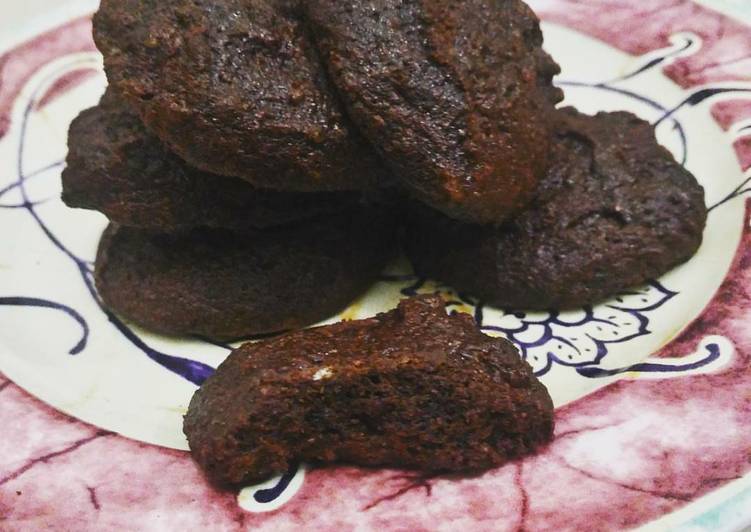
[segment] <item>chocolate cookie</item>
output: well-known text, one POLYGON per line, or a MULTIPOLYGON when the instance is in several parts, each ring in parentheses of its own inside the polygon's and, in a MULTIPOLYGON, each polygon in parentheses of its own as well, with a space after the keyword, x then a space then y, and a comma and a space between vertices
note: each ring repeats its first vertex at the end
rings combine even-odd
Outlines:
POLYGON ((194 458, 213 482, 222 485, 253 483, 287 470, 295 462, 342 462, 359 465, 411 468, 427 472, 475 472, 497 466, 530 452, 553 438, 553 404, 547 391, 508 341, 483 335, 468 314, 447 315, 441 298, 424 296, 402 301, 397 309, 366 320, 346 322, 292 333, 275 339, 244 345, 233 352, 193 397, 183 426, 194 458))
POLYGON ((411 212, 406 248, 418 273, 441 280, 484 301, 504 308, 541 309, 574 307, 593 303, 661 275, 691 257, 700 246, 707 215, 702 188, 691 174, 675 161, 671 154, 657 143, 652 126, 629 113, 602 113, 589 117, 568 108, 560 114, 555 144, 554 162, 531 207, 511 222, 499 228, 461 224, 423 208, 411 212))
POLYGON ((365 212, 306 222, 296 225, 250 233, 234 233, 223 230, 199 229, 187 234, 175 235, 152 234, 141 230, 112 225, 104 233, 96 259, 96 285, 103 301, 107 307, 140 325, 157 332, 180 335, 195 334, 220 339, 233 339, 303 327, 332 316, 341 310, 373 283, 389 256, 393 240, 391 216, 381 212, 365 212))
POLYGON ((357 190, 380 179, 379 164, 370 148, 348 122, 330 88, 322 66, 292 0, 103 0, 94 20, 94 37, 104 56, 105 69, 112 86, 134 106, 148 127, 189 164, 215 174, 241 177, 260 187, 299 191, 357 190))
POLYGON ((136 115, 109 89, 97 107, 82 112, 72 123, 69 132, 67 165, 62 175, 63 199, 68 206, 98 210, 118 224, 167 232, 202 226, 242 230, 277 226, 325 214, 340 212, 358 206, 360 194, 352 192, 313 193, 292 193, 258 189, 241 179, 217 176, 194 169, 164 147, 157 137, 147 131, 136 115))
POLYGON ((332 78, 355 123, 413 193, 415 197, 454 218, 477 223, 499 223, 523 207, 531 200, 538 181, 547 171, 551 129, 548 120, 562 93, 550 83, 559 68, 541 48, 543 40, 536 15, 521 0, 469 0, 457 3, 446 0, 362 0, 358 1, 310 0, 305 3, 315 39, 332 78))

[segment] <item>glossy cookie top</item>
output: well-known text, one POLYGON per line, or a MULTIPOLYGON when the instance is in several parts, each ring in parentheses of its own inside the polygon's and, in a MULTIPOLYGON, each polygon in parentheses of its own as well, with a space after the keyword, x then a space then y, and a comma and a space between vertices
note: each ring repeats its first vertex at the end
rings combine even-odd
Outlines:
POLYGON ((94 19, 94 38, 103 55, 108 78, 114 89, 131 103, 149 128, 175 152, 192 165, 212 173, 240 177, 262 187, 304 191, 354 190, 371 185, 381 177, 376 157, 347 120, 329 86, 316 51, 291 2, 271 0, 104 0, 94 19))
POLYGON ((528 210, 501 228, 490 228, 458 223, 434 212, 419 208, 413 211, 408 248, 410 256, 420 273, 440 279, 487 302, 505 308, 534 309, 566 308, 595 303, 618 292, 658 277, 691 257, 700 246, 707 216, 703 190, 692 174, 682 167, 665 148, 658 144, 650 124, 627 112, 605 113, 588 116, 567 107, 558 115, 553 164, 540 187, 538 196, 528 210))
POLYGON ((531 369, 507 340, 483 335, 469 314, 447 316, 443 300, 437 296, 424 296, 403 300, 396 309, 365 320, 349 321, 302 331, 258 343, 248 343, 235 350, 193 397, 184 425, 194 457, 213 481, 223 485, 259 480, 287 470, 294 462, 343 462, 366 466, 391 466, 411 468, 426 472, 478 472, 530 452, 551 439, 553 428, 553 404, 544 386, 533 375, 531 369))
POLYGON ((531 200, 539 180, 547 171, 551 129, 549 118, 561 94, 550 82, 560 69, 542 49, 542 36, 536 15, 519 0, 471 0, 463 2, 416 0, 365 0, 361 1, 311 0, 305 4, 313 29, 314 39, 352 119, 416 198, 454 218, 479 223, 499 223, 523 208, 531 200))

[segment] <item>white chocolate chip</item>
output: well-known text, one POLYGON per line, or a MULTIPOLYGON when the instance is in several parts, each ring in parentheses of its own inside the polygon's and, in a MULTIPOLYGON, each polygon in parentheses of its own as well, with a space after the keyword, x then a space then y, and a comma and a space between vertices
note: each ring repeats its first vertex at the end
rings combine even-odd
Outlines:
POLYGON ((312 380, 317 381, 322 379, 332 377, 333 373, 330 368, 326 367, 319 369, 314 375, 312 380))

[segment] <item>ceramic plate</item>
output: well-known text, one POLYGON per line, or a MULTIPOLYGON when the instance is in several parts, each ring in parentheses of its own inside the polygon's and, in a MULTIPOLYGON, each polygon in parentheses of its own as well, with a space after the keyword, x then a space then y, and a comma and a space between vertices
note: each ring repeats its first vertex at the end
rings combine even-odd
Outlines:
POLYGON ((180 423, 192 393, 223 359, 232 346, 153 335, 102 309, 92 281, 93 259, 105 218, 97 213, 67 209, 59 199, 68 125, 80 110, 95 104, 107 84, 91 36, 91 1, 36 1, 5 10, 0 33, 0 372, 0 514, 0 529, 119 529, 377 529, 591 530, 622 528, 734 529, 751 523, 751 235, 745 195, 751 188, 751 12, 731 3, 654 0, 648 3, 625 0, 536 0, 531 3, 543 19, 547 48, 564 68, 559 80, 569 103, 586 112, 624 109, 655 123, 658 138, 695 174, 706 190, 710 213, 703 246, 693 260, 662 277, 597 306, 567 312, 509 313, 460 296, 448 287, 414 277, 403 261, 390 265, 377 285, 336 319, 365 317, 391 308, 406 294, 440 292, 453 310, 472 313, 487 334, 508 336, 549 389, 557 406, 556 440, 541 454, 473 478, 425 480, 400 471, 368 471, 347 467, 307 470, 302 465, 260 486, 249 486, 238 494, 211 490, 189 458, 180 423))

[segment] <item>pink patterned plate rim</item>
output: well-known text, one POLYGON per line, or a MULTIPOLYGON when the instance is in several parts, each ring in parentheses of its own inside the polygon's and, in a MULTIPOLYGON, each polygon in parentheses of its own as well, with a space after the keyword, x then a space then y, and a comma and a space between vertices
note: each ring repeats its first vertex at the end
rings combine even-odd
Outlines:
POLYGON ((349 467, 309 469, 301 465, 270 481, 235 493, 213 491, 190 460, 179 424, 192 392, 225 357, 230 346, 193 339, 162 338, 144 331, 101 308, 92 280, 92 260, 105 220, 99 214, 68 209, 58 200, 68 124, 81 109, 95 104, 106 83, 91 36, 92 0, 29 0, 28 9, 8 8, 0 33, 0 423, 7 428, 0 442, 0 524, 1 530, 58 529, 316 529, 481 530, 738 529, 751 523, 751 303, 751 234, 746 196, 751 188, 751 9, 731 1, 656 0, 646 5, 628 0, 531 0, 544 22, 546 47, 564 68, 559 81, 570 103, 585 111, 626 109, 654 123, 659 140, 705 185, 710 216, 702 248, 694 259, 659 279, 596 306, 567 312, 516 313, 490 308, 447 287, 414 276, 402 261, 391 265, 374 288, 334 320, 367 316, 392 307, 404 295, 438 291, 455 311, 470 312, 488 334, 508 336, 551 391, 557 407, 556 441, 538 455, 476 477, 427 479, 397 471, 370 471, 349 467))

